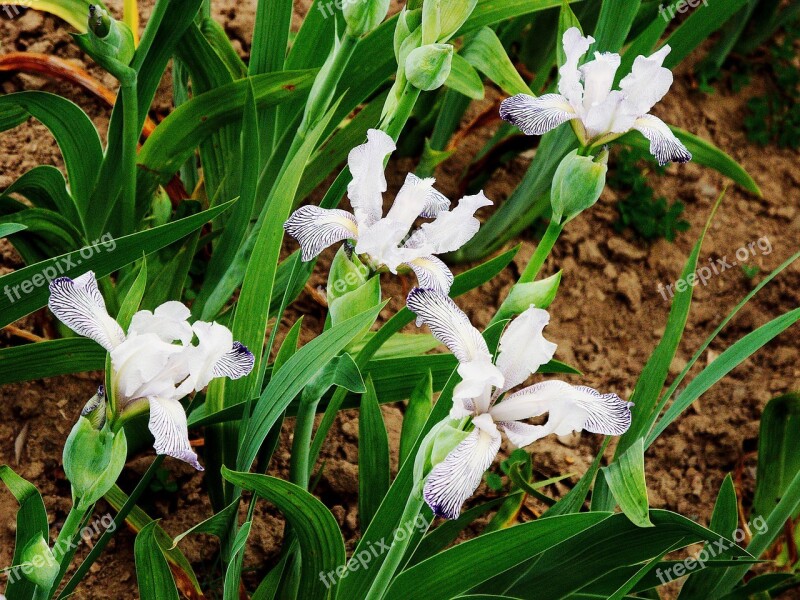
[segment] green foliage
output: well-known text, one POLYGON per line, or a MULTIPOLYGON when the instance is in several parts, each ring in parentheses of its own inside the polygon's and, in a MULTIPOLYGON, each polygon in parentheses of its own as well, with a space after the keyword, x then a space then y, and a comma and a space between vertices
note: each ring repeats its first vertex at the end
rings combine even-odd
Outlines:
MULTIPOLYGON (((617 205, 619 217, 615 224, 615 229, 620 232, 628 228, 645 240, 651 241, 661 238, 673 242, 678 232, 689 230, 689 223, 681 218, 685 206, 679 199, 670 203, 665 197, 655 197, 655 191, 649 184, 643 164, 652 165, 646 153, 633 149, 621 149, 617 154, 608 181, 610 186, 627 195, 617 205)), ((664 175, 665 169, 654 163, 652 169, 656 175, 664 175)))

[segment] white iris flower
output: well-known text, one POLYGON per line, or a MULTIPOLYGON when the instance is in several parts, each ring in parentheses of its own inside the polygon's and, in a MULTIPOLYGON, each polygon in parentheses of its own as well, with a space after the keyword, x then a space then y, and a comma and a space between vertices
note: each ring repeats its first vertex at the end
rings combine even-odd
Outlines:
POLYGON ((457 518, 463 504, 475 491, 500 449, 502 431, 514 447, 525 447, 549 434, 563 435, 584 430, 605 435, 621 435, 630 427, 632 404, 622 400, 615 394, 602 394, 589 387, 572 385, 561 381, 544 381, 503 397, 506 392, 519 385, 553 357, 557 346, 544 338, 543 331, 550 318, 547 311, 532 306, 509 324, 500 341, 498 357, 494 361, 481 334, 450 298, 431 290, 413 289, 406 304, 428 326, 435 337, 449 348, 459 361, 458 373, 463 379, 455 388, 450 419, 459 420, 469 418, 475 429, 432 470, 424 485, 424 499, 437 515, 451 519, 457 518), (524 421, 548 414, 546 424, 532 425, 524 421))
POLYGON ((450 201, 433 187, 434 179, 421 179, 409 173, 389 212, 383 217, 383 194, 387 189, 383 160, 396 149, 393 139, 382 131, 373 129, 368 131, 368 141, 349 152, 348 163, 353 179, 347 188, 354 215, 344 210, 304 206, 293 213, 284 225, 285 230, 300 243, 304 262, 311 260, 332 244, 346 240, 355 240, 355 253, 366 259, 375 270, 384 268, 396 274, 400 268, 413 270, 421 286, 447 293, 453 281, 453 275, 445 264, 434 255, 456 251, 477 233, 480 223, 473 215, 478 209, 492 204, 483 193, 464 197, 454 209, 449 211, 450 201), (434 220, 423 224, 411 233, 415 221, 420 217, 434 220))
POLYGON ((648 113, 667 93, 674 80, 670 70, 661 65, 671 49, 666 45, 649 57, 636 56, 631 73, 620 80, 620 90, 611 90, 621 61, 620 54, 595 52, 595 58, 579 67, 580 61, 595 40, 591 37, 583 37, 578 28, 572 27, 563 34, 563 44, 566 60, 559 71, 558 94, 546 94, 536 98, 525 94, 519 94, 503 101, 500 112, 502 118, 518 127, 527 135, 541 135, 570 120, 583 146, 597 146, 611 141, 632 130, 637 130, 649 140, 651 152, 662 166, 671 161, 681 163, 691 160, 692 155, 663 121, 648 113))
POLYGON ((180 302, 165 302, 152 312, 144 310, 135 314, 126 335, 121 326, 108 313, 93 272, 89 271, 76 279, 60 278, 51 281, 49 305, 52 312, 73 331, 97 342, 110 353, 113 372, 111 377, 120 415, 127 411, 134 412, 149 406, 149 428, 155 439, 154 447, 157 453, 172 456, 202 470, 189 443, 186 414, 180 400, 191 392, 202 390, 212 379, 225 376, 234 379, 246 376, 253 369, 254 357, 244 345, 233 341, 231 332, 222 325, 200 321, 189 324, 190 311, 180 302))

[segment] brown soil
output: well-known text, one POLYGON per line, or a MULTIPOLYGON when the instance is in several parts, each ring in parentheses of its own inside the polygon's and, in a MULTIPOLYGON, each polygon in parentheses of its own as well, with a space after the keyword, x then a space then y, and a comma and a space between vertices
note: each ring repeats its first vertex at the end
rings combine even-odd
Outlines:
MULTIPOLYGON (((564 278, 547 333, 559 346, 557 358, 579 367, 585 374, 581 382, 628 397, 646 360, 662 334, 669 307, 656 288, 676 280, 717 196, 729 182, 709 169, 691 164, 671 167, 666 177, 654 179, 657 194, 684 200, 691 229, 672 244, 662 241, 649 245, 614 231, 616 192, 608 189, 596 207, 571 223, 545 268, 546 275, 563 269, 564 278)), ((735 157, 757 180, 765 197, 757 198, 732 185, 711 228, 700 261, 734 255, 738 249, 767 235, 773 251, 749 259, 761 272, 751 281, 737 268, 723 273, 697 289, 685 339, 670 370, 674 377, 709 332, 758 280, 796 251, 800 229, 798 152, 749 145, 741 125, 747 99, 763 88, 760 79, 738 94, 722 91, 710 96, 697 92, 686 66, 678 70, 674 88, 657 110, 659 117, 712 141, 735 157)), ((675 510, 706 525, 723 476, 733 471, 746 506, 752 495, 759 418, 768 399, 797 388, 800 355, 791 330, 738 368, 702 398, 657 441, 647 456, 651 506, 675 510)), ((0 422, 0 463, 9 463, 42 491, 55 533, 69 509, 69 489, 59 462, 63 443, 79 411, 102 377, 94 373, 2 387, 0 396, 8 416, 0 422)), ((340 416, 322 453, 327 465, 318 490, 340 523, 349 548, 357 537, 357 414, 349 411, 340 416)), ((149 493, 148 511, 170 534, 178 534, 211 515, 202 476, 178 461, 164 463, 178 485, 178 493, 149 493)), ((800 268, 794 266, 757 296, 714 343, 700 362, 702 367, 747 332, 800 304, 800 268)), ((86 61, 71 43, 64 23, 29 10, 14 20, 0 19, 2 49, 53 53, 85 65, 86 61)), ((32 121, 0 136, 0 189, 37 164, 62 166, 58 149, 43 126, 32 121)), ((118 535, 74 596, 81 599, 138 597, 132 558, 133 534, 126 531, 118 535)), ((586 469, 598 447, 598 437, 587 435, 543 440, 533 449, 535 468, 542 478, 586 469)), ((528 233, 513 266, 495 280, 458 301, 478 326, 486 324, 535 247, 528 233)), ((257 511, 246 562, 261 573, 279 549, 283 526, 278 514, 262 504, 257 511)), ((41 89, 65 95, 85 109, 102 132, 108 124, 108 108, 68 86, 30 75, 15 75, 0 80, 4 92, 41 89)), ((492 132, 488 127, 467 135, 454 159, 439 170, 439 189, 452 197, 458 192, 462 170, 492 132)), ((225 0, 214 3, 216 15, 245 57, 253 20, 253 6, 225 0)), ((485 192, 497 203, 505 201, 524 174, 530 157, 520 157, 494 175, 485 192)), ((0 566, 11 563, 16 505, 9 493, 0 490, 0 566)), ((209 540, 195 537, 184 541, 181 547, 200 573, 213 573, 209 540)), ((306 314, 305 342, 321 328, 325 310, 305 293, 295 305, 293 315, 306 314)), ((16 324, 35 335, 54 336, 48 315, 41 311, 16 324)), ((288 423, 271 469, 284 477, 288 470, 291 427, 288 423)), ((387 406, 384 413, 393 449, 397 447, 403 407, 387 406)), ((121 484, 128 490, 152 459, 149 452, 131 462, 121 484)), ((6 241, 0 242, 0 274, 23 266, 6 241)), ((414 163, 402 158, 390 167, 390 185, 396 186, 414 163)), ((385 280, 384 295, 400 299, 411 281, 385 280)), ((156 112, 163 115, 170 105, 169 81, 164 82, 156 101, 156 112)), ((5 330, 0 333, 0 346, 15 345, 25 341, 5 330)), ((110 86, 114 83, 90 64, 90 71, 110 86)), ((498 97, 494 95, 472 108, 476 113, 498 97)), ((322 285, 324 268, 319 268, 311 284, 322 285)), ((299 7, 295 16, 296 27, 306 9, 299 7)), ((542 507, 532 502, 526 510, 533 514, 542 507)), ((395 299, 386 315, 401 306, 395 299)), ((568 487, 560 484, 554 493, 563 493, 568 487)), ((84 544, 78 557, 89 552, 84 544)))

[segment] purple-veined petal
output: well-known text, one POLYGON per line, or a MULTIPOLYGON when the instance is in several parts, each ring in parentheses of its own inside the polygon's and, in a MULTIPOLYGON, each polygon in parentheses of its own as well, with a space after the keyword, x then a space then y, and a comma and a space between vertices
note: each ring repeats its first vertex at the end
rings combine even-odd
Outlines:
POLYGON ((542 135, 554 129, 560 125, 578 116, 570 104, 564 96, 559 94, 545 94, 535 98, 526 94, 518 94, 504 100, 501 104, 500 111, 501 118, 516 126, 527 135, 542 135))
POLYGON ((347 212, 337 209, 325 209, 315 206, 308 205, 300 208, 291 215, 284 225, 286 232, 298 241, 302 250, 302 261, 309 261, 316 257, 325 249, 335 243, 348 239, 357 239, 359 231, 354 216, 347 212))
POLYGON ((488 357, 491 363, 491 357, 486 343, 479 331, 472 325, 469 319, 453 301, 447 296, 429 289, 415 288, 410 293, 407 299, 407 307, 418 316, 418 323, 427 324, 435 338, 444 344, 456 357, 460 363, 467 363, 482 357, 488 357))
POLYGON ((497 423, 497 427, 504 433, 511 444, 518 448, 523 448, 546 436, 548 433, 546 427, 539 425, 533 425, 516 421, 502 421, 497 423))
POLYGON ((104 300, 99 290, 94 272, 89 271, 74 280, 64 277, 53 280, 49 285, 50 295, 48 306, 55 316, 76 333, 94 340, 109 352, 125 340, 125 334, 117 322, 109 316, 104 300))
POLYGON ((384 171, 384 161, 387 155, 391 154, 396 147, 392 138, 382 131, 370 128, 367 133, 368 142, 351 150, 348 157, 348 163, 353 179, 348 186, 348 196, 354 211, 357 223, 362 226, 368 226, 380 219, 383 213, 383 205, 382 194, 388 189, 384 171))
POLYGON ((133 316, 129 330, 130 335, 137 334, 152 333, 158 335, 160 339, 166 342, 180 341, 183 345, 189 344, 193 337, 192 327, 188 322, 191 313, 187 307, 180 302, 174 301, 169 301, 156 308, 154 312, 147 310, 139 311, 133 316))
POLYGON ((633 128, 642 133, 650 142, 650 152, 662 166, 669 162, 684 163, 692 160, 692 155, 663 121, 653 115, 646 115, 636 120, 633 128))
POLYGON ((603 394, 592 388, 585 386, 575 386, 575 390, 581 394, 576 396, 574 401, 582 407, 589 414, 583 425, 583 429, 592 433, 618 436, 624 434, 630 426, 632 418, 631 409, 634 404, 623 400, 613 393, 603 394))
POLYGON ((509 324, 501 338, 499 348, 500 352, 497 358, 496 364, 504 376, 504 386, 498 392, 510 389, 524 382, 528 377, 553 358, 557 345, 544 338, 543 329, 549 323, 550 315, 546 310, 531 307, 516 318, 509 324))
POLYGON ((583 106, 583 87, 581 83, 581 73, 578 66, 581 59, 596 40, 590 36, 584 37, 576 26, 565 31, 562 40, 566 60, 559 70, 559 79, 558 88, 561 95, 565 97, 572 107, 576 110, 583 106))
POLYGON ((246 348, 240 344, 239 355, 238 359, 242 361, 241 365, 230 364, 231 353, 236 351, 231 331, 226 327, 215 322, 208 322, 198 321, 193 324, 193 329, 198 339, 197 345, 187 349, 186 358, 194 391, 201 391, 213 378, 228 375, 218 370, 230 368, 237 373, 248 367, 252 368, 252 356, 246 348))
POLYGON ((583 105, 585 110, 603 103, 608 96, 612 89, 615 76, 621 62, 621 58, 619 54, 606 52, 606 53, 595 52, 595 58, 585 64, 580 68, 584 82, 584 88, 583 105))
POLYGON ((151 397, 150 403, 149 429, 155 439, 154 448, 157 453, 167 455, 183 461, 200 471, 204 470, 197 460, 197 455, 192 449, 189 441, 186 414, 181 404, 177 400, 151 397))
POLYGON ((631 106, 637 117, 647 114, 655 104, 659 102, 669 90, 673 82, 673 75, 670 70, 662 66, 664 60, 671 50, 669 45, 665 45, 658 51, 649 57, 637 56, 633 64, 631 72, 621 80, 620 87, 631 106))
POLYGON ((444 262, 432 255, 428 255, 413 260, 405 264, 412 269, 417 278, 421 288, 430 289, 445 295, 449 293, 450 288, 454 280, 454 276, 444 262))
POLYGON ((254 357, 247 347, 237 341, 233 343, 232 349, 223 355, 214 365, 212 374, 214 378, 219 377, 227 377, 231 379, 238 379, 247 375, 251 372, 254 365, 254 357))
POLYGON ((477 428, 444 459, 433 468, 426 481, 423 492, 425 500, 437 516, 452 519, 458 518, 462 505, 474 492, 480 484, 484 473, 491 465, 500 448, 501 438, 499 434, 493 435, 477 428))
POLYGON ((441 212, 433 222, 422 224, 420 228, 409 240, 406 246, 419 246, 423 244, 433 249, 432 254, 442 254, 456 251, 473 238, 480 228, 480 221, 473 215, 481 208, 490 206, 494 203, 482 193, 462 198, 453 210, 441 212))

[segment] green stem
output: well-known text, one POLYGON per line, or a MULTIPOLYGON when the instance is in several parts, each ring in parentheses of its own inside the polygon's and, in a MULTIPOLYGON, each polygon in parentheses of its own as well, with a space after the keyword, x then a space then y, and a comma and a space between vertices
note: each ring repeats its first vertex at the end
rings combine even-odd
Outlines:
POLYGON ((94 504, 86 510, 77 510, 78 503, 73 503, 69 513, 53 547, 53 551, 54 557, 59 561, 59 571, 48 592, 44 597, 51 598, 59 586, 78 547, 73 547, 73 541, 83 526, 84 519, 94 511, 94 504))
MULTIPOLYGON (((390 548, 364 600, 381 600, 385 594, 392 580, 406 553, 412 536, 408 534, 401 539, 394 537, 390 548)), ((414 491, 409 496, 397 529, 408 531, 412 528, 406 526, 415 522, 423 507, 424 501, 420 483, 414 491)))
POLYGON ((107 528, 90 552, 75 572, 59 595, 57 600, 64 600, 73 592, 90 568, 100 555, 114 535, 119 529, 147 487, 165 458, 165 455, 158 455, 142 477, 133 491, 122 506, 114 519, 114 525, 107 528))
POLYGON ((304 395, 301 400, 296 417, 292 449, 292 458, 290 468, 290 481, 304 489, 308 488, 311 466, 311 449, 313 429, 319 399, 309 399, 304 395))
POLYGON ((121 81, 121 94, 123 105, 122 165, 122 195, 121 202, 122 216, 121 220, 123 233, 127 234, 135 232, 136 174, 137 151, 140 129, 139 130, 138 109, 137 76, 135 71, 131 69, 121 81))
POLYGON ((410 117, 420 95, 420 90, 416 88, 410 83, 406 83, 395 110, 391 113, 385 116, 380 126, 382 130, 396 141, 410 117))

